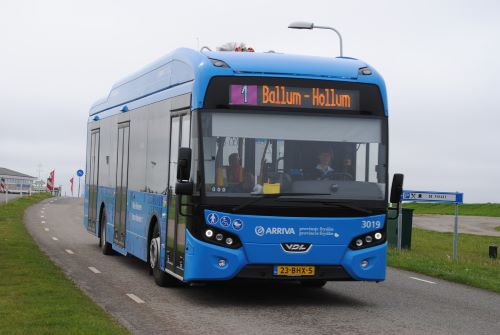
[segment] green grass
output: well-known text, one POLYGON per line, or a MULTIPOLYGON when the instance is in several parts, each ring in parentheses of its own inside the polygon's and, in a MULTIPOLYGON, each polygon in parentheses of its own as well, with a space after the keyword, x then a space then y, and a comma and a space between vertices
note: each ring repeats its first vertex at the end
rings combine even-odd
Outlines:
POLYGON ((0 205, 0 334, 127 334, 128 332, 94 303, 48 259, 46 255, 42 254, 28 233, 23 223, 23 214, 25 209, 31 205, 48 197, 48 194, 38 194, 33 196, 21 198, 0 205))
POLYGON ((493 291, 500 292, 500 259, 490 259, 488 255, 488 246, 493 243, 500 246, 500 237, 494 237, 463 234, 459 234, 458 245, 458 261, 452 261, 452 248, 453 234, 429 231, 418 229, 412 229, 412 250, 403 250, 399 255, 396 249, 390 248, 388 252, 388 265, 403 269, 417 272, 439 278, 493 291))
POLYGON ((496 227, 495 228, 496 231, 500 231, 500 226, 498 226, 496 227))
MULTIPOLYGON (((500 204, 492 203, 486 203, 482 204, 463 204, 459 205, 459 215, 477 216, 500 217, 500 204)), ((404 203, 403 206, 405 208, 410 208, 414 209, 414 214, 433 214, 454 215, 455 204, 423 203, 404 203)))

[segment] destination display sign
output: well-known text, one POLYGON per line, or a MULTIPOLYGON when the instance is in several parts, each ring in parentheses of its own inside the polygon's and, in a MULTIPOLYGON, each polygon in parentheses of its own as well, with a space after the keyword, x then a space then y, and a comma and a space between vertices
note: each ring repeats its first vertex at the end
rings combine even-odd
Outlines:
POLYGON ((230 84, 229 101, 229 105, 263 106, 316 108, 359 111, 359 91, 351 90, 343 90, 332 87, 327 88, 323 87, 293 87, 278 85, 250 85, 230 84))

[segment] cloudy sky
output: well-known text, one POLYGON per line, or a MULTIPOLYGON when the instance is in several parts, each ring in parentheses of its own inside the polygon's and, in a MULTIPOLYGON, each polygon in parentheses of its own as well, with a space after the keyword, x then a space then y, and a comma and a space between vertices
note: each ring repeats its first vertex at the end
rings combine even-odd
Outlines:
POLYGON ((38 165, 42 164, 42 177, 56 168, 56 183, 68 192, 70 176, 85 165, 86 119, 90 105, 108 92, 114 82, 177 47, 215 47, 229 41, 242 41, 260 51, 274 50, 287 53, 336 56, 339 51, 337 39, 333 32, 320 30, 302 31, 286 29, 291 21, 303 20, 336 27, 343 34, 345 55, 361 59, 375 67, 384 77, 388 86, 390 119, 390 171, 405 173, 405 189, 465 192, 465 202, 500 202, 500 2, 495 0, 413 1, 259 1, 117 1, 50 1, 1 0, 0 8, 0 165, 38 177, 38 165))

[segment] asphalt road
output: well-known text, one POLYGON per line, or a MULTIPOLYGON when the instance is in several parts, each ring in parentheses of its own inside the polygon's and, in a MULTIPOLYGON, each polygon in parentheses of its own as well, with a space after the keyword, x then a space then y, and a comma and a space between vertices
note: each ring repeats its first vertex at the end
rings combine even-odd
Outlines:
MULTIPOLYGON (((500 236, 500 231, 495 230, 495 227, 500 226, 500 217, 461 216, 459 215, 458 220, 458 232, 477 235, 500 236)), ((454 216, 450 215, 419 215, 413 217, 413 227, 442 232, 453 232, 454 226, 454 216)))
POLYGON ((387 281, 381 283, 345 282, 330 282, 322 289, 309 289, 290 283, 284 284, 240 283, 201 285, 177 288, 163 288, 156 286, 144 263, 132 257, 102 255, 98 247, 98 240, 83 229, 81 200, 72 198, 59 198, 47 200, 28 209, 25 216, 25 224, 42 250, 95 301, 136 334, 395 334, 500 334, 500 295, 486 291, 444 281, 409 272, 388 269, 387 281))

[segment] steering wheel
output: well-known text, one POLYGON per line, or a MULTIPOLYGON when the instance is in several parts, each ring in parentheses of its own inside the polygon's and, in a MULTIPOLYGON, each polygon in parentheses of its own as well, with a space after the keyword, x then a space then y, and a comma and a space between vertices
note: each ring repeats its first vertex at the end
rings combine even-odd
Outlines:
POLYGON ((328 179, 337 180, 347 180, 354 181, 354 177, 350 174, 346 172, 335 172, 331 174, 328 179))

